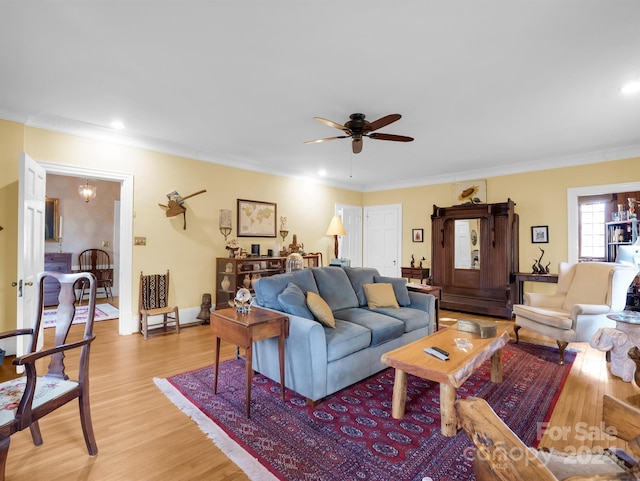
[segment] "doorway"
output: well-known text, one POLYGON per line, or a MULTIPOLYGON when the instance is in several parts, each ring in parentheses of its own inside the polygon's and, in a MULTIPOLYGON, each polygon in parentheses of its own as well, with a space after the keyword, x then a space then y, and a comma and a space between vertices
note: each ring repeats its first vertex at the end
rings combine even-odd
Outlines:
POLYGON ((119 255, 117 283, 119 287, 119 308, 120 314, 118 331, 122 335, 128 335, 138 331, 137 324, 133 318, 132 301, 132 260, 133 234, 132 230, 133 224, 133 174, 117 172, 111 172, 66 165, 43 162, 38 162, 45 170, 47 174, 54 174, 66 176, 96 179, 120 183, 120 208, 119 224, 116 229, 119 233, 118 239, 113 242, 118 245, 119 255))

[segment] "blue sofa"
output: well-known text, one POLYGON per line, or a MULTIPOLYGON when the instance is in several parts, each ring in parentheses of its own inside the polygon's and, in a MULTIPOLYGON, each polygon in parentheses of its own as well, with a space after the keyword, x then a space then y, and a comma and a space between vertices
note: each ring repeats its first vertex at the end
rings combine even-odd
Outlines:
MULTIPOLYGON (((286 313, 290 319, 289 336, 286 341, 285 368, 285 385, 312 403, 387 368, 380 360, 382 354, 433 333, 435 313, 435 299, 433 295, 407 291, 405 279, 382 277, 375 268, 315 267, 298 271, 261 278, 254 286, 256 296, 254 305, 286 313), (369 309, 364 284, 385 283, 391 284, 399 306, 369 309), (308 291, 316 293, 326 301, 335 319, 335 328, 327 327, 317 321, 307 307, 305 300, 308 291)), ((253 357, 253 369, 277 382, 280 382, 277 338, 254 342, 253 357)))

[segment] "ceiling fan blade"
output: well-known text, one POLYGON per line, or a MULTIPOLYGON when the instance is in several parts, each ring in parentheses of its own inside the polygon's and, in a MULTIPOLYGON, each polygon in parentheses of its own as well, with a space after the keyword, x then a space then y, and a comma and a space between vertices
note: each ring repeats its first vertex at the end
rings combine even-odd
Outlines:
POLYGON ((343 125, 334 122, 329 120, 318 117, 314 117, 314 120, 325 124, 343 131, 348 131, 348 128, 347 128, 343 125))
POLYGON ((305 141, 304 144, 320 143, 326 141, 331 141, 331 140, 347 138, 350 137, 345 135, 346 136, 339 136, 331 137, 320 139, 308 141, 305 141))
POLYGON ((370 127, 369 131, 371 132, 377 130, 398 120, 401 118, 401 114, 390 114, 370 123, 369 127, 370 127))
POLYGON ((361 152, 362 151, 363 143, 361 138, 357 138, 359 139, 353 139, 352 144, 352 149, 354 154, 357 154, 361 152))
POLYGON ((411 137, 398 135, 381 133, 372 133, 368 135, 368 137, 374 139, 392 141, 406 142, 410 142, 415 139, 411 137))

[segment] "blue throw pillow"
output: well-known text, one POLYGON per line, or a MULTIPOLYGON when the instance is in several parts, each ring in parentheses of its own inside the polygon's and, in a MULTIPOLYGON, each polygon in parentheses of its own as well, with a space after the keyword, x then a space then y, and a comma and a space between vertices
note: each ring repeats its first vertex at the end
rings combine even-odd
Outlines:
POLYGON ((403 307, 410 306, 411 302, 410 301, 408 290, 406 286, 407 282, 405 278, 396 278, 374 275, 374 283, 388 283, 392 284, 395 295, 399 305, 403 307))
POLYGON ((283 311, 289 314, 298 316, 312 320, 314 320, 314 316, 307 306, 305 294, 297 285, 290 282, 282 293, 278 294, 277 298, 283 311))

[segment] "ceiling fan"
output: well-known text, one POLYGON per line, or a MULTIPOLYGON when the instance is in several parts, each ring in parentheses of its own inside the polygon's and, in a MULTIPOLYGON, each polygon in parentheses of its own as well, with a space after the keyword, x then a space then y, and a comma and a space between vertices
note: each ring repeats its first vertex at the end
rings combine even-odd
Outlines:
POLYGON ((363 141, 363 137, 367 137, 373 139, 404 142, 409 142, 415 140, 411 137, 391 134, 379 133, 375 131, 392 123, 400 119, 401 114, 390 114, 372 122, 365 120, 365 114, 359 113, 350 114, 350 120, 343 125, 318 117, 313 117, 317 121, 343 131, 347 135, 342 135, 304 142, 305 144, 318 143, 326 141, 352 137, 352 149, 354 154, 358 154, 362 151, 363 141))

